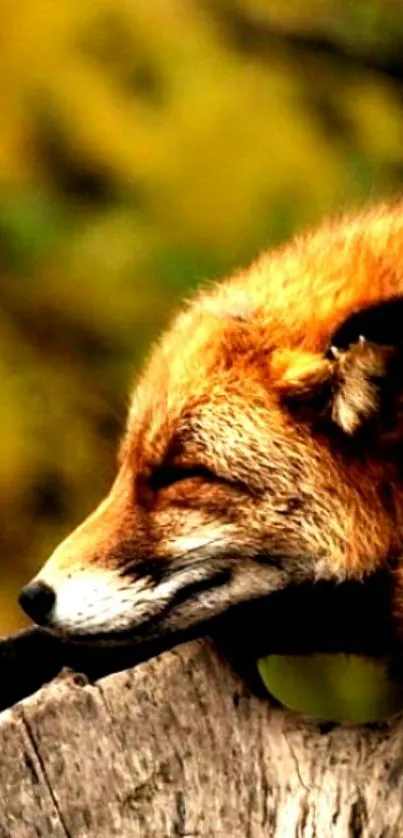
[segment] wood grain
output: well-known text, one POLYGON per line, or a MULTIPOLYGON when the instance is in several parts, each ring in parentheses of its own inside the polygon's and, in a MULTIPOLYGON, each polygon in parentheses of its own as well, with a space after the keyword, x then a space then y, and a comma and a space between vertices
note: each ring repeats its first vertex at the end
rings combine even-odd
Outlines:
POLYGON ((60 838, 130 838, 212 838, 216 836, 231 838, 306 838, 358 838, 400 838, 403 833, 403 720, 365 728, 334 727, 331 731, 270 706, 268 702, 253 695, 208 640, 188 643, 129 670, 90 684, 85 677, 66 672, 38 692, 0 715, 0 838, 60 838))

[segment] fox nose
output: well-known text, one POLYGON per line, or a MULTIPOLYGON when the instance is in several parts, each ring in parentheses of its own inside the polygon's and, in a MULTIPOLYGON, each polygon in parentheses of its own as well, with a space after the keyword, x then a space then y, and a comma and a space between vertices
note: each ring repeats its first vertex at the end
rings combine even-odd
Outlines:
POLYGON ((22 608, 33 621, 40 625, 46 625, 49 621, 50 616, 56 600, 56 595, 53 589, 48 585, 41 581, 32 581, 22 589, 19 599, 19 603, 22 608))

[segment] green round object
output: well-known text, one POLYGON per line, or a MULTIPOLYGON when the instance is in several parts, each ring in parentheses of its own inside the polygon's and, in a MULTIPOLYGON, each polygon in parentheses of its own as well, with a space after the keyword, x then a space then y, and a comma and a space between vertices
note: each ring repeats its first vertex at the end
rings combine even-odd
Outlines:
POLYGON ((272 655, 259 659, 257 663, 259 673, 269 693, 288 708, 314 718, 340 723, 345 722, 360 724, 381 720, 403 709, 403 692, 392 682, 387 673, 386 662, 353 655, 334 654, 334 655, 317 654, 310 656, 284 656, 272 655))

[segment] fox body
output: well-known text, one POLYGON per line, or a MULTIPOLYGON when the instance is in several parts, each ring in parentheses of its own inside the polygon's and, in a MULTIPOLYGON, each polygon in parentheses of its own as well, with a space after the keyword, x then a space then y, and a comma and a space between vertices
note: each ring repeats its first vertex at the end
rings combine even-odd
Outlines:
POLYGON ((403 380, 403 206, 397 205, 334 221, 276 251, 263 254, 251 267, 199 292, 174 321, 153 352, 133 394, 115 482, 105 500, 56 550, 20 597, 22 606, 40 625, 78 639, 142 642, 157 637, 174 637, 188 629, 201 632, 205 623, 235 606, 264 598, 270 610, 270 597, 290 587, 344 582, 362 585, 382 571, 391 581, 391 610, 397 629, 403 616, 403 578, 398 567, 403 544, 402 404, 403 380))

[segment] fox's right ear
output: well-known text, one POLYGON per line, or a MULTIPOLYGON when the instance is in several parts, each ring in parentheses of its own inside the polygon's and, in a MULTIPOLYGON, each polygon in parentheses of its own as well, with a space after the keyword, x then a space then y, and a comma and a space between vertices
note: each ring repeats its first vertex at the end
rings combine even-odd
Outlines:
POLYGON ((274 359, 274 367, 278 390, 291 405, 307 410, 312 414, 326 415, 348 435, 352 435, 371 421, 376 423, 379 434, 390 441, 403 438, 403 297, 371 306, 353 314, 341 324, 333 336, 326 355, 289 350, 277 353, 274 359))

